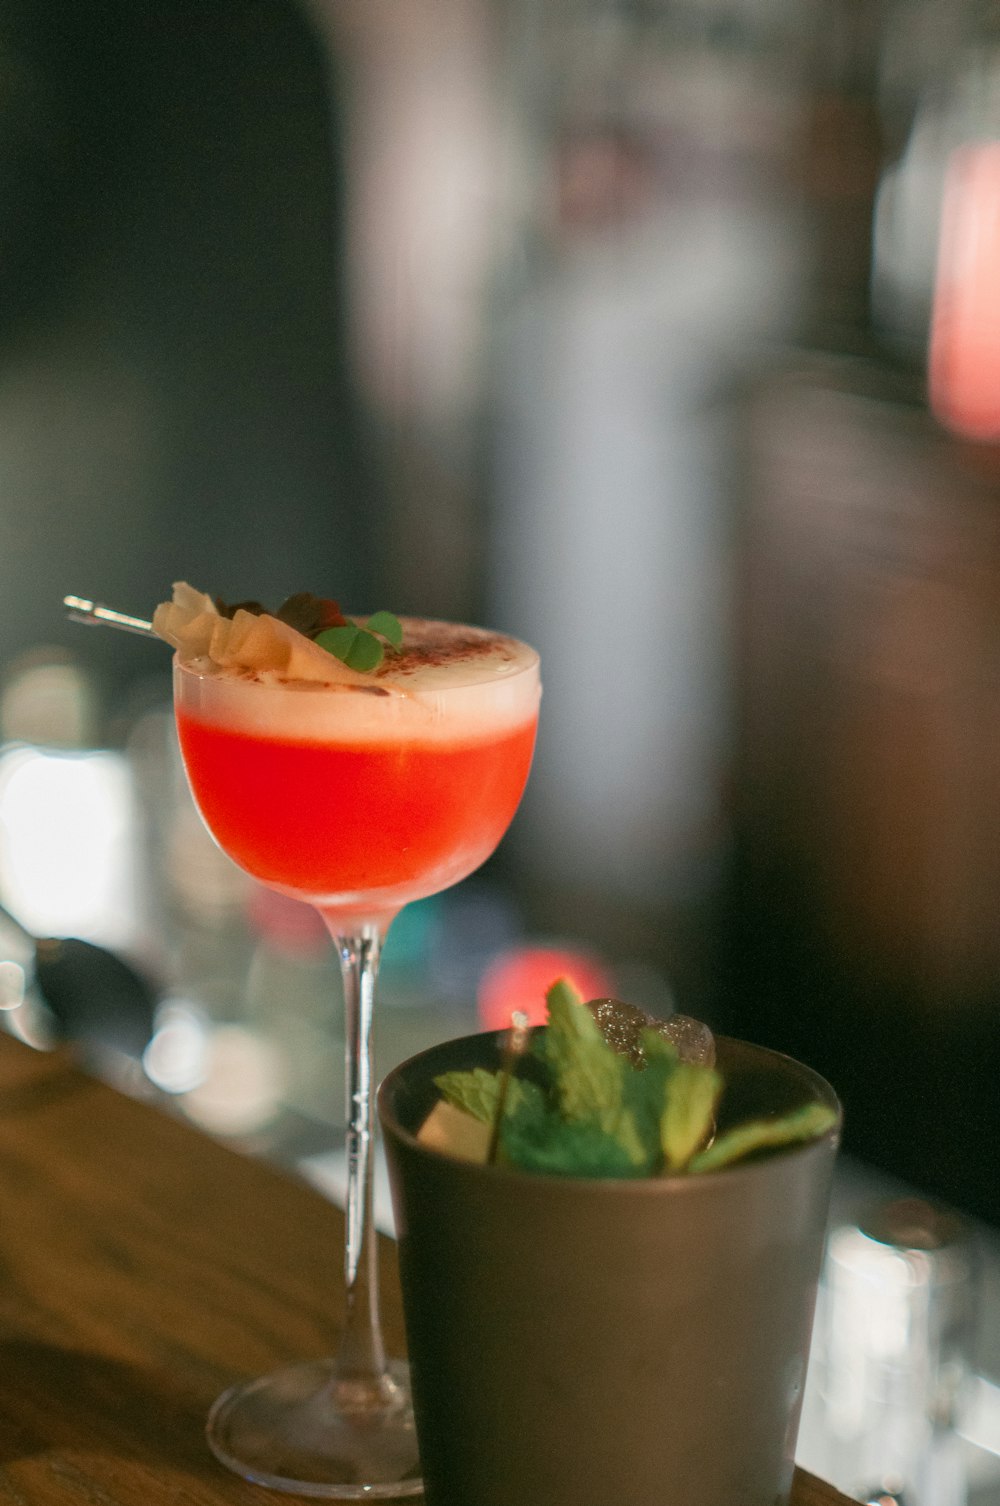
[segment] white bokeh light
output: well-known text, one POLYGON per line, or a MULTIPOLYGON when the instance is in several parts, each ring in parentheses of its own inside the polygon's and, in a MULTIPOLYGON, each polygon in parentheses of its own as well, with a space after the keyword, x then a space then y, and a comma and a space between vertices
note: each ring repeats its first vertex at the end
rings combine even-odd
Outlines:
POLYGON ((113 752, 59 752, 14 745, 0 753, 0 895, 17 919, 35 935, 74 936, 118 948, 127 948, 136 936, 138 916, 132 788, 125 759, 113 752))

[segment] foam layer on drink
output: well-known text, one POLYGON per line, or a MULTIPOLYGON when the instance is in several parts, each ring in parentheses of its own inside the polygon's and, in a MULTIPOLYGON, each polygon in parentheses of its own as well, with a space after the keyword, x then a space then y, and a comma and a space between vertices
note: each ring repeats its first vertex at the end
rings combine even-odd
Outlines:
POLYGON ((532 648, 508 636, 473 627, 405 617, 403 648, 387 656, 376 671, 341 678, 339 661, 332 661, 330 681, 294 679, 276 672, 221 665, 204 656, 175 658, 175 697, 179 709, 202 720, 255 736, 298 741, 377 743, 414 740, 452 743, 485 740, 534 720, 540 697, 538 655, 532 648))

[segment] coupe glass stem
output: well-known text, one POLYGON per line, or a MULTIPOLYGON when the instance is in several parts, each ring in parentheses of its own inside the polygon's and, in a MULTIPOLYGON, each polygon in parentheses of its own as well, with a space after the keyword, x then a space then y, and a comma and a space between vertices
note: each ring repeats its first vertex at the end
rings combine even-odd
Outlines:
POLYGON ((379 1316, 378 1257, 373 1195, 374 1165, 373 1019, 375 989, 385 927, 370 922, 351 932, 341 930, 335 917, 325 917, 337 950, 342 975, 345 1012, 345 1101, 347 1109, 346 1150, 347 1169, 344 1264, 346 1303, 344 1328, 334 1367, 334 1383, 341 1407, 366 1410, 390 1402, 397 1389, 388 1372, 379 1316))
POLYGON ((344 983, 347 1175, 344 1259, 346 1310, 340 1345, 336 1357, 289 1365, 261 1378, 232 1386, 217 1399, 208 1419, 207 1436, 214 1453, 226 1466, 247 1479, 292 1494, 340 1500, 392 1500, 422 1494, 418 1452, 406 1362, 387 1358, 379 1320, 378 1254, 373 1211, 374 1127, 372 1030, 375 987, 382 941, 391 916, 350 924, 344 915, 333 912, 323 915, 336 947, 344 983))

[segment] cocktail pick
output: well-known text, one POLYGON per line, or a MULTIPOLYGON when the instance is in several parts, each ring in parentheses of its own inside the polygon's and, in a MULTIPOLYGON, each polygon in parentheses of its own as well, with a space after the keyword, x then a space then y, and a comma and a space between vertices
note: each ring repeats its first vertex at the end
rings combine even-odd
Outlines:
POLYGON ((517 1062, 527 1049, 530 1037, 530 1028, 527 1014, 518 1010, 511 1013, 512 1026, 506 1035, 502 1057, 500 1083, 487 1154, 487 1164, 495 1163, 499 1145, 500 1132, 508 1095, 510 1081, 517 1062))
POLYGON ((105 625, 145 636, 151 636, 153 632, 152 622, 140 618, 121 613, 99 603, 72 595, 63 597, 63 604, 70 619, 79 622, 92 625, 105 625))

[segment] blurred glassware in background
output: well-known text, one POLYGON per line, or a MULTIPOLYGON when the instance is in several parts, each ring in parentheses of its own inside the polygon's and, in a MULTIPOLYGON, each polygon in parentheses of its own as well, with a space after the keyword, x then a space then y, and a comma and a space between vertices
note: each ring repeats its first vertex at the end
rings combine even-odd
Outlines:
POLYGON ((0 944, 6 1028, 34 1047, 45 1047, 69 1039, 86 1062, 125 1090, 134 1090, 142 1079, 138 1061, 152 1028, 157 988, 145 969, 141 940, 149 912, 137 847, 138 813, 127 762, 120 752, 100 745, 97 734, 99 708, 94 686, 82 665, 60 648, 40 648, 11 663, 0 696, 0 944))
POLYGON ((137 946, 144 915, 143 871, 136 860, 136 812, 126 761, 119 751, 97 746, 98 705, 95 689, 84 667, 63 650, 41 648, 6 667, 0 709, 0 900, 30 932, 57 937, 75 936, 127 951, 137 946))
POLYGON ((147 1078, 181 1113, 211 1133, 256 1150, 280 1155, 290 1071, 285 1053, 261 1025, 259 991, 251 997, 250 981, 255 947, 251 915, 257 887, 215 846, 199 817, 183 777, 171 704, 159 701, 143 710, 128 730, 126 747, 142 813, 142 862, 155 896, 158 940, 164 986, 154 1032, 142 1058, 147 1078))
POLYGON ((861 1226, 840 1228, 831 1236, 825 1272, 824 1351, 826 1419, 836 1460, 834 1481, 853 1494, 904 1493, 911 1506, 964 1506, 965 1493, 953 1450, 947 1448, 971 1373, 976 1311, 976 1259, 970 1232, 957 1218, 925 1202, 911 1199, 878 1207, 861 1226))
MULTIPOLYGON (((426 917, 426 988, 448 1006, 472 1013, 481 976, 497 953, 523 940, 527 921, 514 887, 501 871, 491 879, 489 867, 484 874, 474 876, 459 887, 412 910, 417 922, 426 917)), ((393 939, 393 957, 398 957, 399 936, 393 939)))
POLYGON ((966 1506, 995 1499, 999 1480, 996 1389, 975 1375, 978 1303, 983 1249, 973 1228, 949 1210, 912 1195, 876 1202, 859 1222, 834 1223, 829 1238, 818 1305, 798 1461, 835 1484, 853 1499, 904 1506, 966 1506), (979 1387, 991 1391, 992 1417, 973 1420, 979 1387))
POLYGON ((34 982, 34 951, 29 934, 6 910, 0 912, 0 995, 1 1001, 0 1027, 36 1049, 48 1049, 53 1043, 52 1025, 34 982))

